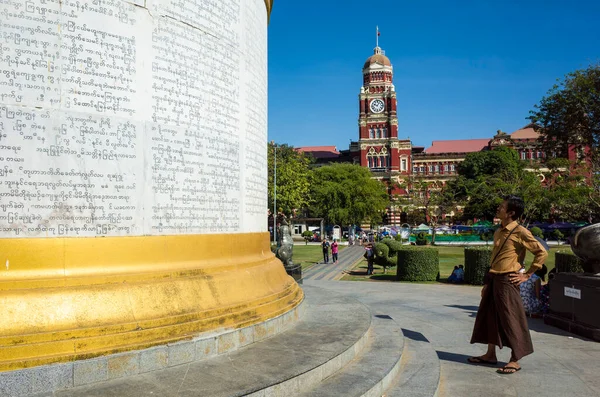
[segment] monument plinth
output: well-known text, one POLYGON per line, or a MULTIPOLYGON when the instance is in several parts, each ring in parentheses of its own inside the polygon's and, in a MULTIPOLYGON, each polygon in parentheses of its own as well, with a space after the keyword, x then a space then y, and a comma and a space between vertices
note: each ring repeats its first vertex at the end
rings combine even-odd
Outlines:
POLYGON ((600 224, 594 224, 579 229, 571 244, 573 252, 581 259, 581 263, 584 273, 557 273, 554 279, 550 281, 550 313, 545 316, 545 322, 574 333, 600 342, 600 311, 597 305, 600 300, 600 224))
POLYGON ((270 251, 266 221, 267 195, 267 26, 272 0, 109 0, 100 2, 7 0, 2 3, 0 64, 0 271, 0 372, 117 353, 191 338, 203 333, 243 327, 259 323, 292 310, 302 301, 303 293, 270 251))

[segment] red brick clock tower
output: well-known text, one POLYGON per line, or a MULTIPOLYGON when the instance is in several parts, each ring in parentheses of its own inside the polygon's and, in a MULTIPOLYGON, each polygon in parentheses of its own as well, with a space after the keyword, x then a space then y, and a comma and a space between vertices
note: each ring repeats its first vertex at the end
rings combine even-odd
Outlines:
POLYGON ((377 44, 372 56, 367 59, 363 67, 363 85, 360 90, 359 99, 359 136, 360 162, 361 166, 367 167, 373 172, 374 176, 389 181, 396 180, 403 175, 409 176, 411 168, 411 145, 410 140, 398 140, 398 126, 396 93, 393 83, 393 68, 389 59, 377 44))

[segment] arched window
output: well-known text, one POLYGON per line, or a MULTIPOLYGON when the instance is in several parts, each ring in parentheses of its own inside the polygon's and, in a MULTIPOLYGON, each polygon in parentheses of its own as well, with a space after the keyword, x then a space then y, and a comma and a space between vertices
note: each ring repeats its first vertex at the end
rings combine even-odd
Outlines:
POLYGON ((373 168, 373 159, 372 157, 368 157, 368 166, 369 168, 373 168))
POLYGON ((382 136, 383 138, 387 138, 387 129, 385 126, 382 130, 382 136))
POLYGON ((369 131, 369 138, 372 138, 370 139, 374 138, 374 133, 373 128, 370 128, 369 131))

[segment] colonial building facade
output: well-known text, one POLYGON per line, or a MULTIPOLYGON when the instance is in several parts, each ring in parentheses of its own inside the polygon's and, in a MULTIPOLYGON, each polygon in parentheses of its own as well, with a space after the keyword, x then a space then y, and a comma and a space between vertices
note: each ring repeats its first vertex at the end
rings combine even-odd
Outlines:
MULTIPOLYGON (((382 49, 377 45, 374 49, 374 54, 367 59, 362 68, 362 84, 358 98, 358 141, 351 142, 349 149, 339 151, 334 146, 302 147, 297 149, 315 156, 317 165, 339 162, 351 162, 370 169, 374 177, 386 183, 390 195, 406 195, 410 180, 417 180, 429 182, 439 187, 457 175, 457 167, 469 153, 490 150, 500 146, 511 147, 517 151, 521 159, 535 164, 547 156, 542 150, 538 140, 539 134, 534 130, 533 125, 527 125, 520 129, 509 134, 499 130, 493 137, 463 140, 436 140, 428 148, 413 146, 409 139, 399 139, 396 92, 393 82, 393 65, 382 49)), ((389 222, 395 224, 400 222, 400 209, 390 208, 388 215, 389 222)), ((577 160, 577 155, 572 149, 567 154, 570 161, 577 160)))

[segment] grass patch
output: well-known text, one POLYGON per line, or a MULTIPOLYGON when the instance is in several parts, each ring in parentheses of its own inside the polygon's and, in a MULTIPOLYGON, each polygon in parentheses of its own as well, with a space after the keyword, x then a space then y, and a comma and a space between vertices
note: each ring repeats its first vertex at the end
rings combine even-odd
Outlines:
MULTIPOLYGON (((464 263, 464 247, 435 246, 439 253, 440 282, 446 282, 446 280, 451 274, 455 267, 464 263)), ((396 273, 396 267, 388 269, 386 274, 383 274, 383 268, 376 265, 374 267, 374 273, 371 277, 366 275, 367 268, 367 264, 366 260, 362 260, 347 274, 340 280, 347 281, 395 281, 396 273)), ((546 263, 549 272, 555 267, 555 254, 557 251, 566 252, 572 252, 568 244, 563 246, 551 247, 546 263)), ((529 267, 533 259, 533 255, 527 251, 525 262, 526 267, 529 267)))
MULTIPOLYGON (((322 262, 323 258, 322 249, 320 245, 294 245, 293 250, 293 254, 292 261, 297 264, 300 263, 303 271, 313 266, 318 263, 322 262)), ((343 245, 338 245, 339 252, 342 252, 347 246, 343 245)), ((331 252, 330 254, 330 261, 331 259, 331 252)))

